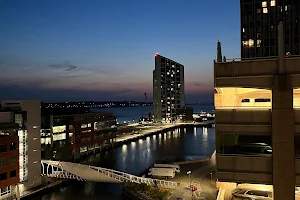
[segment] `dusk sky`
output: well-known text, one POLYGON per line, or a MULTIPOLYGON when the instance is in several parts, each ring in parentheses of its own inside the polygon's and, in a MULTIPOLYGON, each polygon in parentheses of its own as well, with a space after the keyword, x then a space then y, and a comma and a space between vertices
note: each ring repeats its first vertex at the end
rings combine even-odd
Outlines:
POLYGON ((143 101, 145 92, 152 99, 152 72, 154 68, 154 56, 155 52, 185 65, 185 82, 186 98, 188 103, 212 101, 213 87, 213 61, 216 57, 216 50, 217 40, 221 40, 223 53, 228 58, 240 57, 239 0, 233 0, 107 0, 0 0, 0 22, 1 26, 0 37, 0 99, 39 99, 44 101, 115 100, 130 100, 143 101))

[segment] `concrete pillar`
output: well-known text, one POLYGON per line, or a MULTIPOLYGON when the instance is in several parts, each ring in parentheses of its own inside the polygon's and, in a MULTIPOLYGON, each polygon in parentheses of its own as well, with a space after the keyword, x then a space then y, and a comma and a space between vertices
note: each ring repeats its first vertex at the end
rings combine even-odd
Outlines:
POLYGON ((274 200, 295 200, 295 169, 294 146, 294 121, 293 98, 293 90, 290 79, 289 75, 276 75, 275 78, 272 91, 272 137, 273 159, 273 178, 274 200))
POLYGON ((273 195, 274 200, 287 200, 285 199, 294 200, 295 198, 295 168, 294 145, 294 138, 295 134, 294 125, 293 92, 290 76, 286 74, 285 65, 285 56, 284 37, 283 24, 281 21, 278 27, 278 51, 279 55, 278 64, 278 75, 275 74, 272 91, 272 138, 273 160, 273 195))
POLYGON ((284 74, 286 73, 285 64, 285 44, 284 29, 283 24, 284 23, 280 22, 278 28, 278 54, 279 58, 278 63, 278 73, 280 74, 284 74))

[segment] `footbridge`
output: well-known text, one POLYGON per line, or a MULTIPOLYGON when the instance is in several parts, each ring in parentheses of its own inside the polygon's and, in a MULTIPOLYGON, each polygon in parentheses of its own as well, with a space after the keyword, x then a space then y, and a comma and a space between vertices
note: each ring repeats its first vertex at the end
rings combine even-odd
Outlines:
POLYGON ((42 172, 41 176, 46 176, 54 178, 74 179, 80 181, 106 182, 109 183, 117 183, 130 182, 140 184, 145 184, 153 186, 157 186, 167 188, 176 188, 179 184, 176 182, 168 181, 156 179, 146 178, 140 177, 126 173, 110 169, 75 163, 59 161, 43 160, 41 162, 42 172))

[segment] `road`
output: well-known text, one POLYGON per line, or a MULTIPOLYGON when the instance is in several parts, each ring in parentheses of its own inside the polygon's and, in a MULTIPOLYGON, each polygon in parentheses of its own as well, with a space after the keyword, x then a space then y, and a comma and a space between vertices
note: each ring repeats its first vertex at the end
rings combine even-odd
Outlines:
POLYGON ((208 160, 208 162, 188 164, 181 165, 181 173, 177 175, 174 179, 169 179, 180 183, 180 185, 172 194, 169 199, 170 200, 177 200, 177 198, 183 198, 186 200, 194 199, 205 200, 215 200, 217 195, 217 190, 215 184, 214 175, 215 167, 208 160), (189 187, 191 181, 191 184, 197 186, 197 191, 194 192, 192 198, 192 192, 190 188, 189 187), (187 174, 188 171, 192 171, 190 180, 187 174), (211 177, 210 173, 212 173, 213 178, 212 182, 210 179, 211 177))

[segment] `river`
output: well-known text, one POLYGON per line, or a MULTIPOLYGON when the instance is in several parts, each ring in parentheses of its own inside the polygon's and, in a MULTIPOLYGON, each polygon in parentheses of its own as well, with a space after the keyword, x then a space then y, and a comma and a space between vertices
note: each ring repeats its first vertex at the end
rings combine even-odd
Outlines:
MULTIPOLYGON (((215 149, 215 136, 213 128, 181 128, 158 135, 154 135, 116 148, 102 153, 99 155, 90 157, 88 162, 92 165, 119 170, 136 175, 138 175, 145 171, 146 169, 155 163, 166 161, 170 162, 175 161, 192 160, 207 156, 211 156, 215 149)), ((61 186, 51 190, 47 193, 33 198, 35 200, 80 200, 84 199, 89 200, 94 200, 98 199, 105 200, 117 200, 126 199, 122 195, 122 184, 113 184, 89 182, 82 182, 72 181, 65 186, 61 186)))
MULTIPOLYGON (((118 120, 118 122, 122 123, 125 122, 132 122, 133 120, 138 121, 142 116, 147 117, 149 112, 153 113, 153 107, 151 106, 147 106, 143 107, 134 107, 114 108, 110 108, 94 109, 91 111, 98 112, 104 111, 109 112, 114 112, 118 120)), ((214 105, 212 104, 197 104, 193 105, 186 105, 189 107, 193 107, 194 113, 198 113, 202 111, 209 112, 210 112, 214 109, 214 105)))

